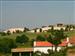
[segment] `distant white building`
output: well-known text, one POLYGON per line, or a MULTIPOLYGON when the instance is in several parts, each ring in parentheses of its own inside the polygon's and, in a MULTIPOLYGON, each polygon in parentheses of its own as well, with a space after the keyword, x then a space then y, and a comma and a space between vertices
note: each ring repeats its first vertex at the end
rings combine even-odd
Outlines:
MULTIPOLYGON (((66 27, 62 26, 64 27, 61 27, 53 26, 54 30, 61 30, 61 29, 65 30, 66 27)), ((43 27, 45 28, 41 28, 43 33, 44 32, 45 32, 52 28, 53 27, 43 27)), ((33 30, 31 30, 28 32, 34 33, 35 33, 35 32, 34 28, 33 30)), ((39 33, 40 31, 40 28, 36 29, 36 32, 39 33)))
POLYGON ((66 27, 60 27, 54 26, 54 30, 61 30, 61 29, 65 30, 66 27))
POLYGON ((16 30, 22 31, 23 33, 24 29, 25 28, 12 28, 8 29, 2 32, 8 33, 6 32, 10 31, 10 33, 16 32, 16 30))
POLYGON ((46 31, 52 28, 50 27, 45 27, 40 29, 42 29, 42 32, 46 31))

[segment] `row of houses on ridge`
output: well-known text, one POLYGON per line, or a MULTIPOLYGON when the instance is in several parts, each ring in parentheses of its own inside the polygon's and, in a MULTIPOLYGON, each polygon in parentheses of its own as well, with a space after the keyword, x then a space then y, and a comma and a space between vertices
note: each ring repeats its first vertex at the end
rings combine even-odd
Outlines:
MULTIPOLYGON (((61 24, 52 25, 46 26, 42 26, 42 28, 40 28, 30 29, 32 30, 26 32, 35 33, 35 29, 38 34, 40 31, 40 29, 43 30, 41 32, 45 32, 52 28, 53 26, 54 30, 58 30, 62 29, 65 30, 66 28, 66 26, 60 23, 61 24)), ((10 33, 16 32, 16 30, 18 30, 22 32, 24 31, 24 28, 12 28, 8 29, 2 32, 8 33, 6 32, 10 31, 10 33)), ((70 30, 74 30, 72 27, 70 30)))

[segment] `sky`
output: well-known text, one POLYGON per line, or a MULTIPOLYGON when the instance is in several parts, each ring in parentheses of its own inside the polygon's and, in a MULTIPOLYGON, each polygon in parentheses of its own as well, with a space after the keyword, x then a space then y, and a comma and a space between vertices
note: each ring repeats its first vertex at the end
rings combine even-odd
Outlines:
POLYGON ((14 27, 24 27, 33 28, 37 27, 46 26, 53 24, 59 23, 70 24, 75 24, 75 15, 74 17, 75 13, 75 10, 74 12, 75 8, 75 1, 2 1, 2 8, 1 7, 1 2, 0 0, 0 18, 1 16, 0 21, 0 29, 6 29, 14 27), (1 10, 2 9, 2 12, 1 10))

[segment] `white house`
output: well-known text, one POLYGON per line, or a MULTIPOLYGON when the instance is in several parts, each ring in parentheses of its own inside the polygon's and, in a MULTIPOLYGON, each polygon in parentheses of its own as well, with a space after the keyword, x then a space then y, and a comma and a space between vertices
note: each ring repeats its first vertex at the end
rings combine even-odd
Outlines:
POLYGON ((42 32, 46 31, 52 28, 50 27, 45 27, 40 29, 42 29, 42 32))
MULTIPOLYGON (((35 41, 34 44, 34 51, 33 49, 34 52, 39 51, 41 52, 48 53, 47 50, 48 52, 48 49, 55 51, 55 47, 52 43, 45 41, 35 41)), ((63 40, 61 44, 58 45, 57 49, 58 53, 63 47, 65 47, 65 49, 68 44, 68 40, 66 39, 67 40, 63 40)))

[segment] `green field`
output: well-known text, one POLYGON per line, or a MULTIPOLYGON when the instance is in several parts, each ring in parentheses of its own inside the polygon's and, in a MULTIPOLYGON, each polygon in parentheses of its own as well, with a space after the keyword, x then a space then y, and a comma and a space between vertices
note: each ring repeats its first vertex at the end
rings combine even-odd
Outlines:
MULTIPOLYGON (((38 33, 28 33, 30 32, 26 33, 24 32, 22 33, 17 33, 9 35, 3 36, 0 35, 0 38, 7 38, 14 39, 18 36, 20 36, 24 34, 29 37, 30 41, 32 39, 34 39, 38 36, 36 35, 44 35, 42 36, 49 34, 51 34, 46 32, 38 33)), ((64 33, 66 34, 70 37, 74 35, 75 35, 75 31, 69 31, 64 33)))
POLYGON ((26 32, 28 33, 22 32, 24 33, 17 33, 9 35, 3 36, 0 35, 0 38, 7 38, 14 39, 18 36, 20 36, 24 34, 29 37, 30 41, 32 39, 34 39, 38 36, 36 35, 45 35, 50 33, 43 33, 45 32, 41 33, 32 33, 26 32))

